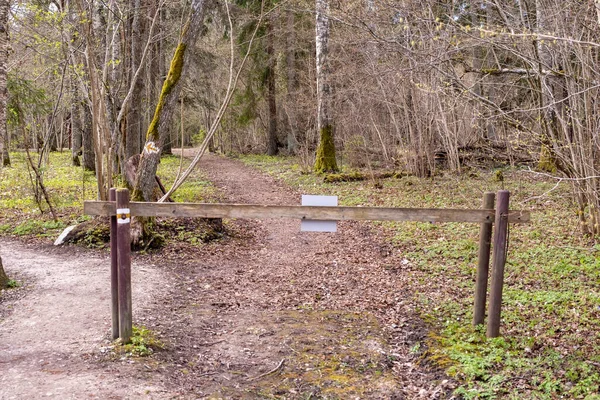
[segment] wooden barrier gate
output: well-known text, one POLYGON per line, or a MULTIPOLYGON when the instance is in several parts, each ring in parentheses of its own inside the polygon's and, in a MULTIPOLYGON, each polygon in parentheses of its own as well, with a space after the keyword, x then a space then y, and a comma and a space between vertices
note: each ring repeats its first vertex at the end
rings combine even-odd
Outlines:
POLYGON ((493 259, 487 329, 487 337, 498 337, 500 333, 500 323, 504 270, 508 248, 508 223, 526 223, 530 221, 530 213, 526 211, 509 211, 510 192, 504 190, 497 193, 497 206, 495 210, 496 194, 485 192, 482 209, 422 209, 367 207, 287 206, 232 204, 174 203, 155 203, 129 202, 129 191, 125 189, 110 189, 109 201, 85 201, 84 206, 84 214, 111 217, 111 255, 112 331, 113 339, 121 338, 124 343, 130 342, 132 331, 130 223, 132 215, 145 217, 247 218, 263 219, 278 218, 291 218, 305 220, 328 220, 332 221, 351 220, 407 221, 434 222, 460 222, 477 223, 481 224, 475 295, 473 325, 484 323, 492 237, 493 231, 493 259))

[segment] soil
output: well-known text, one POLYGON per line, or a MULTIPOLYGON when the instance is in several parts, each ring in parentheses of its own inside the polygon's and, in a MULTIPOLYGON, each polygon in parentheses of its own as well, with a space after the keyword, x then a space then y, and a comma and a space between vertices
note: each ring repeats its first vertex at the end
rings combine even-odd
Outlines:
MULTIPOLYGON (((109 340, 110 331, 108 253, 71 247, 29 246, 1 239, 0 248, 6 271, 26 283, 20 295, 0 296, 0 398, 220 398, 245 399, 268 398, 293 399, 417 399, 450 398, 453 382, 427 364, 422 355, 428 331, 414 311, 414 295, 403 281, 405 261, 399 251, 389 246, 377 226, 358 222, 340 222, 336 234, 300 232, 300 221, 274 219, 268 220, 224 220, 226 236, 207 244, 172 243, 158 252, 133 257, 134 324, 146 326, 164 343, 164 348, 145 358, 118 356, 109 340)), ((199 166, 220 191, 223 202, 263 204, 300 204, 300 195, 274 179, 234 160, 207 154, 199 166)), ((180 219, 181 226, 196 226, 180 219)))

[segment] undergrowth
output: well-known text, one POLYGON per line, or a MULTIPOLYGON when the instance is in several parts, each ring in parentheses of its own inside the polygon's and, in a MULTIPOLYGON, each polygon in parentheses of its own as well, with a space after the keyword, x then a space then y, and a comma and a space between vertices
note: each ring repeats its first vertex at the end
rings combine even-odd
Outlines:
MULTIPOLYGON (((50 196, 50 200, 58 215, 58 220, 54 221, 45 206, 40 210, 35 200, 34 193, 27 170, 26 157, 22 152, 11 152, 12 167, 0 168, 0 235, 7 236, 48 238, 53 241, 65 227, 90 220, 89 216, 83 215, 83 201, 97 199, 97 189, 94 173, 72 166, 70 152, 51 152, 47 165, 42 169, 45 184, 50 196)), ((172 197, 176 202, 206 202, 216 196, 216 189, 196 170, 191 177, 172 197)), ((157 174, 168 189, 177 175, 181 159, 174 156, 165 156, 161 160, 157 174)), ((81 245, 91 247, 103 247, 109 236, 104 232, 90 232, 89 239, 80 240, 81 245)), ((203 233, 195 234, 189 233, 192 242, 198 235, 207 236, 203 233)), ((184 159, 183 168, 189 165, 190 160, 184 159)))
POLYGON ((484 192, 506 189, 511 191, 511 208, 531 210, 532 222, 526 225, 511 225, 508 261, 506 266, 501 328, 502 338, 486 339, 484 327, 471 327, 473 298, 477 259, 479 227, 475 224, 448 223, 444 224, 372 222, 372 226, 382 226, 395 248, 401 251, 408 262, 408 268, 403 269, 415 294, 413 300, 423 319, 429 323, 431 334, 417 350, 426 349, 424 354, 460 383, 455 395, 468 399, 500 398, 517 399, 546 399, 565 398, 600 399, 600 252, 600 247, 579 233, 576 210, 568 184, 560 184, 554 191, 555 182, 526 171, 515 169, 502 169, 503 181, 497 180, 497 171, 480 171, 463 176, 439 176, 429 180, 410 177, 383 179, 379 183, 369 181, 324 183, 322 177, 302 173, 303 169, 294 158, 243 156, 242 161, 265 171, 305 194, 339 195, 339 205, 440 208, 480 208, 484 192))
POLYGON ((123 354, 127 356, 144 357, 151 355, 156 351, 164 348, 164 344, 159 340, 151 330, 143 326, 137 326, 133 325, 132 330, 131 342, 127 344, 116 343, 114 350, 116 354, 123 354))

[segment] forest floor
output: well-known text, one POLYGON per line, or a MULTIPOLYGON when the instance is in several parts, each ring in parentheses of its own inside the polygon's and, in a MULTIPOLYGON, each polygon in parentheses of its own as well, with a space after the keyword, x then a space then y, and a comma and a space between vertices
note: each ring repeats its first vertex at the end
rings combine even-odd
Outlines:
MULTIPOLYGON (((425 362, 419 345, 425 341, 427 329, 415 310, 402 268, 407 262, 400 251, 389 246, 376 225, 351 222, 340 222, 337 234, 300 232, 299 220, 226 220, 225 238, 194 247, 188 243, 171 243, 161 251, 133 255, 134 325, 147 327, 164 345, 147 358, 120 355, 108 338, 110 329, 108 253, 72 247, 56 248, 41 243, 25 244, 0 238, 0 252, 7 272, 26 284, 0 303, 0 398, 228 398, 335 399, 450 398, 454 383, 425 362)), ((273 204, 300 204, 300 194, 271 177, 230 158, 207 155, 200 167, 217 188, 221 202, 273 204)), ((192 220, 180 223, 193 227, 192 220)))

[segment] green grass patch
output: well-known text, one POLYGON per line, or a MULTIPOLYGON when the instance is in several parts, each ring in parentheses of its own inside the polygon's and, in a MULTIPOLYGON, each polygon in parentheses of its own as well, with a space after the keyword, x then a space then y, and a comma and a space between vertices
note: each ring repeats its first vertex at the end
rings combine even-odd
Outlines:
POLYGON ((116 347, 116 353, 124 353, 129 356, 140 357, 145 357, 151 355, 156 351, 164 348, 164 344, 159 340, 151 330, 143 326, 133 326, 132 331, 131 342, 127 344, 116 347))
POLYGON ((427 349, 425 354, 461 383, 456 393, 464 398, 552 399, 559 398, 599 399, 600 369, 600 246, 595 246, 579 232, 576 210, 570 186, 564 183, 552 190, 556 183, 514 168, 503 170, 503 181, 499 182, 494 171, 484 171, 466 176, 439 176, 432 179, 409 177, 382 179, 378 186, 369 181, 324 183, 322 177, 303 173, 296 158, 241 156, 242 161, 265 171, 305 194, 339 195, 339 205, 353 205, 428 208, 480 208, 484 192, 506 189, 511 191, 511 208, 532 210, 532 224, 510 226, 510 246, 506 268, 501 338, 486 340, 484 329, 471 327, 474 282, 476 272, 479 226, 472 224, 388 223, 372 223, 386 231, 390 241, 409 262, 409 268, 402 268, 415 294, 413 300, 422 317, 430 324, 431 334, 421 348, 427 349))
POLYGON ((7 283, 7 288, 12 289, 17 288, 21 286, 19 282, 13 279, 9 279, 7 283))
MULTIPOLYGON (((0 235, 6 235, 24 237, 56 237, 67 226, 87 221, 91 217, 83 215, 83 201, 97 199, 97 187, 94 173, 72 166, 70 151, 51 153, 41 172, 53 206, 58 216, 58 221, 53 221, 46 204, 42 200, 41 211, 35 200, 35 195, 25 153, 21 152, 11 152, 12 167, 0 168, 0 235)), ((174 200, 180 202, 204 202, 212 200, 216 195, 216 190, 199 171, 194 171, 189 179, 173 196, 174 200)), ((172 184, 179 170, 180 158, 173 156, 164 156, 159 166, 158 174, 167 188, 172 184)), ((189 165, 190 160, 184 159, 183 169, 189 165)))

